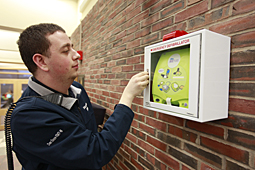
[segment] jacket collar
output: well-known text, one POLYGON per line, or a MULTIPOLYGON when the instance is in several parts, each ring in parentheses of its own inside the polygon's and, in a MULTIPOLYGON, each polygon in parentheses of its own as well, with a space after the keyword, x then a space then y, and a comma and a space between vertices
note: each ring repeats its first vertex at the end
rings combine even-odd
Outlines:
MULTIPOLYGON (((77 96, 81 93, 81 89, 78 88, 72 85, 71 84, 70 88, 75 96, 75 98, 69 97, 63 97, 63 99, 61 105, 61 106, 66 108, 66 109, 70 110, 71 108, 78 99, 77 100, 77 96)), ((54 93, 54 92, 47 88, 39 84, 32 80, 32 76, 29 77, 28 86, 41 96, 50 95, 48 94, 54 93)))

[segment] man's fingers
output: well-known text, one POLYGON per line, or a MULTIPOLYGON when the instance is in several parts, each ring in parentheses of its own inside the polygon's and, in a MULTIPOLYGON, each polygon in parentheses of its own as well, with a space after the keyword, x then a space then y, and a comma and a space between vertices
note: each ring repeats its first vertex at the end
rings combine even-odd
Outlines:
POLYGON ((137 77, 137 81, 144 81, 149 79, 149 76, 147 72, 140 72, 142 73, 138 73, 136 79, 137 77))

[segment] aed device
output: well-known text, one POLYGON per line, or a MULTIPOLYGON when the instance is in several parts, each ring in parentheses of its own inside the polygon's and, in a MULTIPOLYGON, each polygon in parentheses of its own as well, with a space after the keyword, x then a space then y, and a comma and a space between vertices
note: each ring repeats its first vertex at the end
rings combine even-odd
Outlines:
POLYGON ((154 102, 163 104, 174 105, 179 107, 188 108, 189 90, 189 61, 190 55, 189 50, 190 52, 189 46, 184 46, 184 48, 178 48, 174 50, 167 51, 161 54, 157 63, 154 73, 152 88, 152 94, 154 102))
POLYGON ((155 111, 179 117, 200 122, 210 121, 220 119, 227 118, 228 114, 229 71, 230 59, 230 38, 226 36, 205 29, 188 34, 178 31, 171 33, 164 37, 162 42, 145 47, 144 71, 149 72, 150 78, 150 82, 148 86, 144 91, 144 108, 155 111), (174 35, 178 35, 178 37, 172 36, 174 35), (173 38, 168 40, 168 37, 173 38))

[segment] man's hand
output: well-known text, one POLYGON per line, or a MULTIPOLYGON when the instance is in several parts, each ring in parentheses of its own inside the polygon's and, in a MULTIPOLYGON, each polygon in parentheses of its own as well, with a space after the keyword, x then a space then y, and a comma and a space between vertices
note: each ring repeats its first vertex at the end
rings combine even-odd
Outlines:
POLYGON ((147 86, 149 82, 149 76, 148 72, 142 72, 137 74, 132 77, 127 85, 124 90, 120 100, 119 103, 119 104, 123 104, 129 107, 131 107, 132 102, 134 98, 142 92, 147 86))

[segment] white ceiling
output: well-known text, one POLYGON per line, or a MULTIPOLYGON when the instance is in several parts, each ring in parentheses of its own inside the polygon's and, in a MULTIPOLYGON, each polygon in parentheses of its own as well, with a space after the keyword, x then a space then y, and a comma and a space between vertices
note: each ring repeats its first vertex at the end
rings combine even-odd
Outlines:
POLYGON ((23 70, 25 67, 21 63, 23 63, 21 59, 19 54, 18 49, 16 42, 18 39, 20 32, 30 25, 36 24, 44 22, 57 24, 63 27, 66 31, 69 37, 77 27, 82 20, 97 1, 98 0, 0 0, 0 39, 0 68, 13 67, 13 64, 20 64, 15 66, 19 68, 22 66, 23 70))

